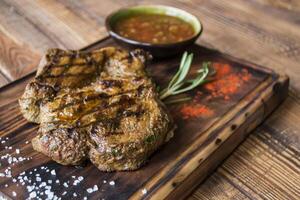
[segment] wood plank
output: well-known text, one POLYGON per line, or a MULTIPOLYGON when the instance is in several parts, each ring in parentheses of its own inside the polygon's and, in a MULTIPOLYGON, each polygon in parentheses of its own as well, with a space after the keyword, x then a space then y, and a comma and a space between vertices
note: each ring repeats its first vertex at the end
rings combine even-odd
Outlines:
POLYGON ((47 1, 27 1, 23 2, 15 1, 7 1, 6 3, 12 6, 22 14, 22 16, 29 20, 33 24, 40 29, 47 35, 63 47, 71 49, 77 49, 81 48, 102 38, 103 36, 103 28, 99 27, 98 29, 92 24, 78 16, 74 15, 71 11, 66 9, 60 4, 55 2, 47 3, 47 1), (84 25, 84 28, 81 27, 84 25))
POLYGON ((65 6, 58 2, 41 1, 30 1, 26 2, 12 1, 4 1, 0 2, 0 33, 1 49, 2 53, 0 57, 0 71, 11 80, 15 80, 35 70, 40 57, 46 49, 55 47, 73 49, 81 48, 100 39, 106 35, 104 26, 100 26, 94 21, 77 15, 73 11, 66 8, 65 6))
MULTIPOLYGON (((241 57, 266 66, 286 71, 292 78, 291 84, 295 92, 299 94, 299 67, 298 44, 294 41, 299 39, 297 32, 299 32, 299 18, 297 0, 288 1, 280 0, 254 0, 250 1, 244 0, 229 4, 225 1, 197 1, 191 6, 190 1, 186 1, 178 3, 174 1, 155 1, 154 3, 174 5, 192 12, 201 18, 204 22, 205 29, 204 33, 198 42, 203 45, 218 49, 229 54, 241 57), (292 36, 292 41, 290 41, 289 30, 294 30, 292 36), (269 24, 264 18, 265 16, 269 20, 274 20, 269 24), (235 19, 242 17, 243 20, 235 19), (286 30, 286 34, 281 32, 286 30), (273 33, 275 28, 276 35, 273 33)), ((24 15, 12 6, 2 1, 0 3, 0 29, 16 43, 20 46, 24 45, 37 54, 47 48, 61 46, 41 30, 21 15, 24 15)), ((102 26, 106 15, 121 6, 130 5, 137 3, 153 3, 153 1, 145 1, 141 2, 131 1, 104 1, 99 7, 99 2, 94 0, 87 1, 57 1, 68 9, 84 18, 96 22, 98 26, 102 26)), ((300 123, 295 119, 292 125, 288 120, 284 123, 280 123, 285 117, 276 116, 279 118, 269 126, 271 127, 280 124, 280 129, 284 137, 280 137, 278 141, 285 140, 290 141, 292 146, 299 146, 299 129, 289 128, 300 123)), ((242 184, 240 188, 235 182, 232 186, 237 190, 243 191, 248 189, 242 184)), ((212 192, 210 198, 215 198, 213 191, 215 187, 209 187, 212 192)), ((288 109, 294 109, 294 107, 290 107, 283 112, 292 112, 288 109)), ((294 115, 299 116, 299 112, 293 112, 292 116, 294 115)), ((273 140, 274 133, 270 139, 273 140)), ((229 189, 223 192, 228 193, 229 189)))
MULTIPOLYGON (((29 173, 35 174, 32 170, 37 169, 42 179, 47 179, 47 174, 42 171, 41 166, 46 166, 50 169, 55 169, 60 181, 68 181, 72 184, 71 175, 84 176, 84 181, 80 186, 80 190, 76 187, 69 188, 71 192, 65 197, 69 199, 74 191, 81 197, 87 195, 86 189, 96 183, 102 192, 94 193, 89 196, 93 199, 104 198, 113 198, 126 199, 131 196, 138 199, 148 197, 161 199, 168 196, 169 199, 182 198, 188 194, 184 191, 192 189, 196 186, 194 181, 200 181, 214 169, 220 161, 232 151, 237 144, 245 138, 247 134, 261 122, 266 116, 284 97, 287 90, 287 78, 279 77, 268 70, 248 63, 238 64, 236 59, 195 45, 192 50, 195 54, 195 66, 204 60, 209 60, 220 63, 227 63, 230 67, 230 74, 238 74, 247 71, 251 74, 246 85, 241 82, 237 93, 231 95, 229 100, 219 97, 211 99, 209 91, 202 88, 203 93, 199 94, 194 91, 188 94, 193 97, 197 94, 202 96, 197 100, 169 106, 178 126, 176 136, 166 145, 161 149, 159 154, 155 154, 147 165, 141 169, 133 172, 115 173, 102 173, 90 164, 80 169, 72 167, 66 167, 56 164, 43 155, 33 151, 31 146, 25 142, 36 135, 37 126, 26 122, 19 111, 17 100, 18 96, 24 88, 28 79, 24 79, 18 83, 9 85, 0 91, 0 95, 9 94, 10 99, 1 99, 4 103, 0 103, 1 138, 8 138, 4 145, 13 146, 13 153, 17 147, 23 152, 22 156, 33 159, 19 164, 12 165, 12 173, 15 178, 23 171, 32 179, 29 173), (180 114, 182 106, 191 105, 196 106, 200 103, 207 106, 212 102, 215 107, 209 106, 213 110, 212 115, 187 119, 180 114), (109 185, 102 184, 103 180, 116 181, 116 185, 112 191, 109 185), (142 188, 147 188, 148 194, 142 195, 142 188), (136 182, 136 176, 142 181, 136 182), (94 179, 95 175, 99 178, 94 179)), ((168 80, 173 68, 177 67, 180 58, 155 62, 148 68, 158 84, 163 86, 168 80)), ((18 186, 9 179, 0 179, 0 188, 3 193, 11 197, 12 191, 18 191, 18 198, 25 198, 29 195, 25 188, 18 186), (8 184, 7 188, 2 185, 8 184)), ((53 189, 58 196, 65 190, 58 185, 52 184, 53 189)), ((3 171, 8 165, 4 162, 1 167, 3 171)), ((9 149, 4 149, 3 153, 10 153, 9 149)), ((104 41, 102 45, 112 44, 104 41)), ((197 70, 193 66, 193 71, 197 70)))
POLYGON ((23 76, 33 71, 35 67, 38 63, 40 58, 40 56, 31 51, 25 46, 21 46, 17 44, 8 37, 1 30, 0 33, 0 55, 1 53, 0 61, 0 65, 1 73, 3 73, 10 80, 14 80, 23 76))
POLYGON ((283 0, 255 0, 263 4, 267 5, 271 7, 279 8, 280 9, 284 9, 290 12, 292 11, 300 13, 300 2, 296 0, 291 0, 287 1, 283 0))
POLYGON ((7 78, 0 72, 0 87, 1 87, 7 84, 7 82, 8 84, 10 80, 7 78))
MULTIPOLYGON (((300 167, 300 150, 299 145, 300 141, 299 126, 299 114, 300 104, 299 99, 294 97, 290 92, 289 98, 272 114, 270 118, 253 133, 217 170, 216 173, 206 180, 195 192, 190 199, 203 199, 211 197, 218 199, 222 198, 222 194, 238 194, 238 196, 245 195, 252 199, 261 199, 265 198, 272 199, 298 199, 300 188, 300 167), (214 182, 216 175, 218 179, 217 187, 211 187, 212 182, 214 182)), ((229 197, 225 199, 231 199, 229 197)))

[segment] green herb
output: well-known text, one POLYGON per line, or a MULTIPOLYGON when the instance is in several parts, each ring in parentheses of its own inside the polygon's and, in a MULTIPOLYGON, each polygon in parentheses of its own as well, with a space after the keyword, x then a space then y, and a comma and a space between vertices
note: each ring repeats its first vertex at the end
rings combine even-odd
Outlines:
POLYGON ((173 104, 185 101, 191 100, 193 98, 189 97, 182 97, 184 98, 172 99, 164 101, 165 104, 173 104))
POLYGON ((189 54, 185 52, 182 57, 180 64, 179 69, 172 79, 171 80, 166 88, 160 92, 160 99, 164 99, 170 96, 175 95, 189 91, 206 82, 206 79, 210 72, 209 70, 210 62, 207 62, 203 63, 202 68, 197 71, 197 75, 194 79, 190 79, 186 80, 186 77, 190 69, 193 57, 193 53, 189 54))
POLYGON ((156 136, 154 135, 149 135, 149 136, 145 138, 145 142, 147 143, 151 143, 155 141, 156 140, 156 136))

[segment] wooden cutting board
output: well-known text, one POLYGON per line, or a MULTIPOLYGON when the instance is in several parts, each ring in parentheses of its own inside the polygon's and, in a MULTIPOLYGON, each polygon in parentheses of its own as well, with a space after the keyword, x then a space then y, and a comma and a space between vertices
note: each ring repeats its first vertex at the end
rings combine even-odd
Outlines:
MULTIPOLYGON (((24 199, 37 193, 43 200, 45 196, 45 185, 40 183, 45 182, 52 192, 63 199, 82 199, 86 197, 90 199, 149 199, 181 199, 185 197, 229 155, 239 143, 273 111, 287 95, 289 81, 288 77, 276 73, 271 70, 242 61, 216 51, 195 45, 189 51, 195 54, 192 69, 193 73, 201 66, 202 61, 211 61, 217 72, 214 80, 186 94, 177 96, 177 98, 190 97, 191 100, 168 105, 178 127, 173 138, 150 158, 149 162, 139 170, 128 172, 105 173, 100 171, 90 163, 86 163, 83 167, 63 166, 55 163, 45 156, 33 150, 29 141, 36 135, 38 126, 28 122, 23 118, 19 110, 18 99, 22 94, 26 85, 35 75, 31 74, 0 89, 0 148, 1 152, 0 181, 0 190, 3 196, 15 199, 24 199), (77 180, 82 176, 83 180, 76 185, 77 180), (22 157, 21 161, 13 162, 14 158, 18 159, 22 157), (99 187, 97 191, 91 190, 95 186, 99 187), (10 170, 13 177, 7 177, 10 170), (11 164, 7 163, 11 157, 11 164)), ((176 72, 180 57, 160 60, 153 60, 148 67, 149 72, 154 78, 158 85, 164 86, 176 72)), ((116 45, 111 39, 107 38, 99 42, 91 45, 84 50, 90 50, 111 45, 116 45)))

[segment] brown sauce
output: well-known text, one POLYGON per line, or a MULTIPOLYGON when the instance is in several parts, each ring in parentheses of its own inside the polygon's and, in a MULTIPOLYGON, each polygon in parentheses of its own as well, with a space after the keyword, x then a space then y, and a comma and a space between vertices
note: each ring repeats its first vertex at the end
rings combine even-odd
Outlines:
POLYGON ((120 35, 124 37, 142 42, 158 44, 162 44, 179 42, 188 39, 192 37, 195 33, 194 29, 191 24, 188 23, 179 18, 171 16, 159 14, 136 14, 138 15, 133 15, 122 19, 117 22, 114 27, 114 31, 120 35))

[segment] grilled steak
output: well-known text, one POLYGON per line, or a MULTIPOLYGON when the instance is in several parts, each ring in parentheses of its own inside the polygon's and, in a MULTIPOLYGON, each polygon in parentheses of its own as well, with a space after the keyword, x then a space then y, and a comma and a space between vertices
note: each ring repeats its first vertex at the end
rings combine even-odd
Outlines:
POLYGON ((57 49, 49 50, 41 62, 34 80, 28 84, 23 95, 19 101, 22 113, 27 120, 41 124, 38 133, 32 141, 33 148, 52 158, 56 162, 66 165, 76 165, 89 158, 101 171, 132 170, 139 168, 153 152, 173 136, 174 124, 165 107, 159 99, 152 80, 147 76, 144 68, 147 57, 146 53, 140 50, 130 52, 112 47, 107 47, 93 52, 65 51, 57 49))

